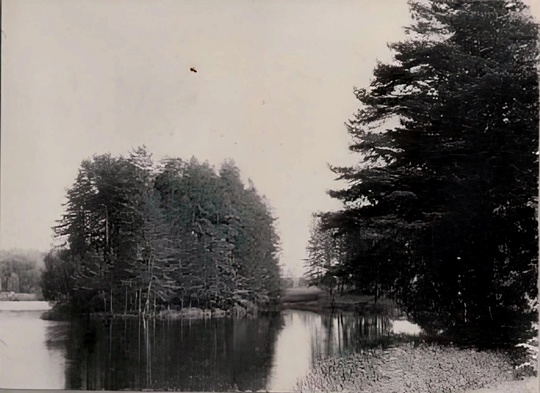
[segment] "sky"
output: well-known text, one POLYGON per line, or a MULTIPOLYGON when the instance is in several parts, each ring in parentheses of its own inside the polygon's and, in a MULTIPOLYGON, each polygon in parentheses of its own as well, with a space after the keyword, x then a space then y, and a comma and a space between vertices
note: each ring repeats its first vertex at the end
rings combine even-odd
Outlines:
MULTIPOLYGON (((217 168, 228 157, 234 160, 246 179, 252 179, 259 192, 268 198, 278 220, 276 224, 281 240, 281 262, 294 273, 301 275, 312 212, 338 209, 340 205, 326 194, 326 190, 340 188, 327 164, 348 165, 357 160, 347 149, 350 140, 344 124, 358 108, 352 87, 368 86, 376 60, 387 61, 392 58, 386 43, 404 39, 403 27, 410 23, 406 0, 266 0, 205 0, 4 0, 2 4, 0 249, 25 248, 48 250, 53 243, 51 226, 61 217, 66 189, 72 185, 81 161, 98 153, 127 154, 135 147, 145 145, 155 158, 173 157, 206 159, 217 168)), ((536 16, 540 5, 532 9, 536 16)))

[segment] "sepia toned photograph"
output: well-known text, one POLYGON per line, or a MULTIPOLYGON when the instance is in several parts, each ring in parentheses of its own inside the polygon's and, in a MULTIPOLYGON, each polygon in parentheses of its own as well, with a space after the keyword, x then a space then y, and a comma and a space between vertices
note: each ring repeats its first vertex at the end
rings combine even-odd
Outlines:
POLYGON ((538 237, 540 89, 540 1, 524 0, 1 0, 0 269, 0 392, 47 391, 469 393, 539 393, 538 237))

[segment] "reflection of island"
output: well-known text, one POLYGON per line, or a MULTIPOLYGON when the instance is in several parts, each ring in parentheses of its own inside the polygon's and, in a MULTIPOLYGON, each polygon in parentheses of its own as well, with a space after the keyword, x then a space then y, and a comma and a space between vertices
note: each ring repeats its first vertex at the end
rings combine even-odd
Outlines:
POLYGON ((92 321, 77 322, 73 324, 67 346, 68 367, 66 388, 96 390, 102 389, 117 390, 125 389, 138 390, 142 389, 200 391, 260 390, 266 387, 272 361, 277 333, 282 327, 282 317, 277 315, 252 319, 173 320, 113 320, 108 323, 92 321))

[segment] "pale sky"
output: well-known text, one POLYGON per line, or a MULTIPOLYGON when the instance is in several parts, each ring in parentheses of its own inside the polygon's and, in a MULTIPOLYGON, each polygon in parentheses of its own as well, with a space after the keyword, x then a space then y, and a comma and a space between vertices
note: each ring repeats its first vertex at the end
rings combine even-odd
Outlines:
POLYGON ((358 108, 352 86, 367 86, 377 59, 388 62, 391 54, 385 43, 405 38, 402 27, 410 22, 406 0, 231 0, 227 1, 175 0, 3 0, 2 9, 2 56, 0 248, 51 248, 53 224, 62 215, 65 190, 72 185, 81 161, 97 153, 128 154, 132 148, 145 144, 157 160, 166 156, 207 160, 217 167, 227 158, 233 158, 246 178, 250 178, 273 206, 282 243, 282 263, 300 274, 313 211, 336 209, 340 205, 325 194, 326 189, 339 187, 326 164, 346 165, 355 161, 347 148, 350 139, 343 124, 358 108))

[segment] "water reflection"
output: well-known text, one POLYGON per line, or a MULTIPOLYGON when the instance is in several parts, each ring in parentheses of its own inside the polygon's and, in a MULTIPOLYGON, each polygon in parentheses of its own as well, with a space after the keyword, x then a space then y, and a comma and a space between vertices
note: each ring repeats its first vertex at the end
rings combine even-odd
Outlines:
POLYGON ((338 356, 374 345, 394 333, 418 333, 418 327, 404 320, 396 320, 391 312, 381 315, 361 315, 349 313, 321 314, 310 312, 289 310, 277 315, 248 319, 149 321, 135 319, 106 321, 80 320, 69 323, 39 320, 40 311, 0 311, 0 388, 42 389, 133 390, 151 389, 157 390, 210 391, 256 390, 290 391, 320 358, 331 356, 338 356))
POLYGON ((192 390, 202 391, 259 390, 266 387, 273 356, 275 337, 282 324, 282 316, 236 320, 164 321, 114 320, 107 324, 85 321, 72 329, 68 347, 68 357, 71 361, 67 389, 104 389, 117 390, 121 389, 192 390))
POLYGON ((275 355, 269 383, 267 387, 268 391, 290 391, 299 378, 303 378, 319 359, 330 356, 340 356, 348 353, 357 352, 377 343, 381 338, 387 337, 393 334, 393 324, 388 315, 361 315, 349 313, 323 314, 323 315, 310 312, 288 310, 283 312, 285 326, 277 338, 275 355))

